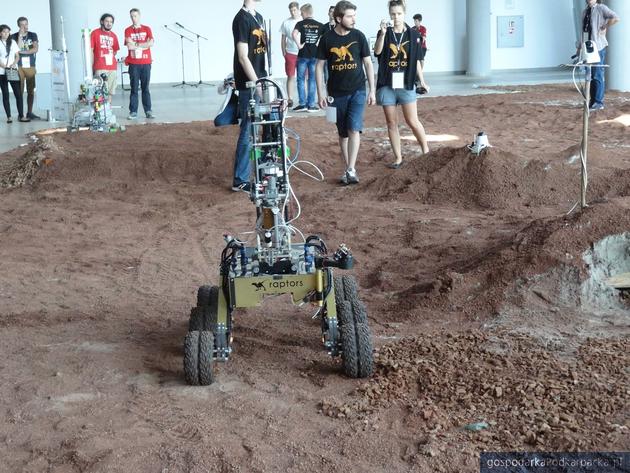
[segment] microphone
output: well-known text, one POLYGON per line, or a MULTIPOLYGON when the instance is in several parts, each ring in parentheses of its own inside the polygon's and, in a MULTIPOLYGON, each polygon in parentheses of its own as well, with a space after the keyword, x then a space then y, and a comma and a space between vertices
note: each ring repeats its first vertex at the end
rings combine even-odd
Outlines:
POLYGON ((184 28, 183 25, 179 24, 181 23, 175 22, 175 24, 181 28, 184 28))

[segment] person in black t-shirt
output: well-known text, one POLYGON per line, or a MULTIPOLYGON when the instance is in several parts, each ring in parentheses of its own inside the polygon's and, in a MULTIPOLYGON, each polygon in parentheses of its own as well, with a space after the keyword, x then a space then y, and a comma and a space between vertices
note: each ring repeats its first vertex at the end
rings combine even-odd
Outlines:
POLYGON ((334 15, 337 24, 334 29, 325 33, 320 40, 316 75, 320 108, 327 108, 329 96, 334 100, 332 104, 337 110, 337 127, 342 158, 346 169, 341 179, 342 184, 355 184, 359 182, 355 166, 360 145, 360 133, 363 127, 363 118, 366 101, 365 81, 367 76, 369 87, 367 98, 368 105, 375 104, 374 76, 368 43, 364 34, 354 28, 356 20, 356 6, 348 1, 341 1, 336 4, 334 15), (323 78, 324 66, 328 67, 329 77, 326 90, 323 78))
POLYGON ((395 158, 394 162, 387 166, 397 170, 402 164, 401 140, 398 128, 398 114, 397 105, 401 105, 405 120, 421 147, 424 154, 429 152, 425 131, 417 116, 417 103, 415 85, 416 78, 418 78, 420 86, 428 90, 424 78, 421 64, 422 52, 422 38, 416 29, 408 26, 405 22, 405 6, 403 0, 390 0, 388 4, 390 17, 393 23, 393 27, 388 27, 387 22, 382 21, 377 36, 374 51, 379 63, 376 98, 379 105, 383 106, 387 125, 389 138, 395 158))
POLYGON ((293 37, 299 49, 297 68, 297 84, 299 101, 299 105, 292 110, 295 111, 302 111, 315 112, 319 110, 316 105, 316 88, 315 71, 317 59, 317 46, 320 38, 324 31, 324 25, 313 19, 313 9, 311 4, 306 4, 301 7, 303 20, 297 23, 293 32, 293 37), (306 78, 308 72, 308 93, 305 93, 304 83, 306 78))
POLYGON ((250 151, 249 141, 250 127, 247 110, 251 94, 245 83, 249 81, 255 81, 259 78, 267 76, 265 65, 265 60, 267 49, 267 34, 265 30, 263 17, 255 11, 254 6, 261 0, 245 0, 242 8, 235 16, 232 25, 232 29, 234 41, 234 69, 235 87, 238 91, 239 100, 240 132, 235 153, 234 172, 232 190, 250 192, 250 176, 251 170, 249 157, 250 151))

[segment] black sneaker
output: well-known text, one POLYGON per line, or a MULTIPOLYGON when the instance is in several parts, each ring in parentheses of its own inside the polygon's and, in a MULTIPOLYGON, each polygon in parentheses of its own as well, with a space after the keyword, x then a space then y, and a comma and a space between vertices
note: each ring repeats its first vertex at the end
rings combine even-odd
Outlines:
POLYGON ((251 190, 251 185, 249 182, 245 182, 240 184, 232 186, 232 191, 237 192, 242 192, 249 193, 251 190))
POLYGON ((27 113, 27 118, 31 119, 32 120, 41 120, 41 118, 37 115, 33 113, 27 113))
POLYGON ((307 111, 307 107, 304 105, 299 105, 292 109, 293 112, 303 112, 307 111))
POLYGON ((319 107, 315 106, 311 107, 308 107, 307 111, 310 113, 318 112, 320 110, 319 107))

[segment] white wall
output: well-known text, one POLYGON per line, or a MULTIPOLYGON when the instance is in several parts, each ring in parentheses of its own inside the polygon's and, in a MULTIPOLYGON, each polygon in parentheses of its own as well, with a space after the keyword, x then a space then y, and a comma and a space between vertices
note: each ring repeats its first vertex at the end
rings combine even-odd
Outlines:
POLYGON ((492 0, 491 6, 492 10, 491 27, 492 54, 491 63, 492 69, 521 69, 554 67, 570 61, 570 56, 575 53, 575 32, 572 0, 492 0), (524 15, 524 48, 497 48, 497 16, 524 15))
MULTIPOLYGON (((122 40, 123 29, 130 24, 128 13, 130 8, 137 7, 142 11, 144 23, 152 27, 156 38, 152 79, 153 83, 181 81, 180 38, 164 29, 165 23, 172 27, 176 21, 211 40, 201 41, 202 61, 202 77, 204 81, 221 80, 232 68, 233 46, 231 27, 232 19, 242 4, 242 0, 178 0, 110 0, 106 5, 95 0, 87 0, 89 7, 89 27, 97 28, 100 15, 106 11, 116 16, 114 30, 122 40)), ((573 49, 574 37, 571 0, 492 0, 492 69, 502 69, 551 67, 566 61, 573 49), (525 15, 525 48, 496 49, 496 15, 525 15), (506 9, 507 4, 513 4, 515 9, 506 9)), ((421 12, 428 32, 427 72, 443 72, 464 71, 466 67, 466 0, 408 0, 407 20, 411 24, 413 13, 421 12)), ((29 18, 31 29, 40 35, 40 52, 38 56, 38 71, 50 73, 50 25, 48 0, 31 0, 27 2, 3 2, 0 21, 9 24, 14 31, 16 18, 23 15, 29 18)), ((263 0, 259 5, 259 11, 272 22, 273 73, 280 76, 284 75, 283 60, 280 54, 280 24, 288 15, 287 6, 290 0, 263 0)), ((357 27, 369 37, 375 35, 380 19, 387 17, 386 0, 357 0, 357 27)), ((186 82, 195 82, 199 80, 196 43, 185 43, 186 82)), ((311 0, 317 20, 325 22, 329 5, 334 4, 335 0, 311 0)), ((67 35, 81 33, 66 31, 67 35)))

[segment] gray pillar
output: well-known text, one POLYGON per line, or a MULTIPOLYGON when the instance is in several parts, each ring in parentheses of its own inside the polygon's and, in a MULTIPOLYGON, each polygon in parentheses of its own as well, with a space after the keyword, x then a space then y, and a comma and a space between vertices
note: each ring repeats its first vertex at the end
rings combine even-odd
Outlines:
POLYGON ((467 0, 467 33, 468 59, 467 74, 472 76, 485 77, 489 76, 491 72, 491 0, 467 0))
POLYGON ((586 2, 583 0, 573 0, 573 13, 575 29, 575 34, 576 46, 582 43, 582 32, 583 28, 582 19, 582 13, 586 7, 586 2))
POLYGON ((62 28, 61 19, 63 16, 63 31, 65 35, 66 47, 68 56, 69 88, 71 96, 71 100, 79 94, 79 86, 83 83, 84 77, 84 66, 81 29, 88 27, 88 4, 91 3, 83 0, 49 0, 51 21, 52 48, 56 50, 62 50, 62 28))
POLYGON ((607 35, 609 43, 606 62, 610 65, 608 72, 608 79, 607 88, 626 92, 630 91, 630 59, 628 52, 625 48, 630 44, 630 28, 627 23, 630 22, 630 0, 608 0, 607 5, 620 17, 620 22, 610 28, 607 35))

